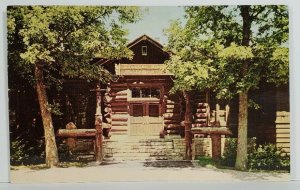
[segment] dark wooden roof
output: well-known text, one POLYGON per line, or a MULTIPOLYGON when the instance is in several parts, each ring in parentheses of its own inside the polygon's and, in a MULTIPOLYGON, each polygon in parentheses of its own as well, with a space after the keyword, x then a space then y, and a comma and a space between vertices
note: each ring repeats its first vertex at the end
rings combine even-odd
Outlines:
MULTIPOLYGON (((157 41, 148 36, 148 35, 145 34, 137 38, 128 44, 127 47, 130 49, 134 47, 136 45, 142 42, 147 42, 151 44, 157 48, 167 57, 169 56, 169 53, 164 51, 163 49, 163 45, 161 44, 157 41)), ((98 57, 93 60, 94 65, 95 64, 104 65, 106 65, 114 63, 121 61, 116 59, 112 59, 100 58, 98 57)))

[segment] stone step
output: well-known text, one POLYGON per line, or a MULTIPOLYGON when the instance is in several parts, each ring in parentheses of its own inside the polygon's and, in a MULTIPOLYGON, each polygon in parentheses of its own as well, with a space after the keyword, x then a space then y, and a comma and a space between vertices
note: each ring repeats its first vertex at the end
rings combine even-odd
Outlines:
POLYGON ((106 152, 109 153, 113 153, 111 154, 118 153, 133 153, 131 154, 138 153, 136 154, 143 153, 156 153, 160 152, 165 153, 170 153, 173 149, 169 148, 171 149, 156 149, 154 148, 150 149, 146 148, 148 149, 107 149, 106 152))
POLYGON ((172 142, 163 142, 165 143, 157 142, 123 142, 117 143, 113 142, 115 143, 106 143, 105 147, 132 147, 130 146, 137 147, 141 147, 145 146, 143 147, 152 146, 154 147, 159 146, 168 146, 172 147, 172 142))
POLYGON ((123 152, 124 153, 120 152, 116 152, 118 153, 113 153, 113 157, 115 158, 122 157, 138 157, 145 158, 150 157, 150 153, 137 153, 123 152))
POLYGON ((115 161, 153 161, 157 159, 150 157, 136 157, 128 156, 126 157, 113 157, 112 160, 115 161))

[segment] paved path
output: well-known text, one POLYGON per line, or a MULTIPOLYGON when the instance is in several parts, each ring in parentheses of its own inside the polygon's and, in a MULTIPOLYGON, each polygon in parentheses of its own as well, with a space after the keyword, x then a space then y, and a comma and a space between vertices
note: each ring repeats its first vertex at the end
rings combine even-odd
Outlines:
POLYGON ((91 164, 88 166, 80 168, 78 167, 60 168, 44 169, 34 170, 26 168, 27 169, 19 169, 11 171, 11 180, 15 183, 32 183, 74 182, 102 182, 104 181, 109 182, 113 181, 124 182, 138 181, 151 182, 169 181, 178 182, 182 181, 205 182, 211 182, 215 181, 222 182, 249 181, 289 181, 289 173, 263 172, 243 172, 232 170, 222 169, 218 169, 211 167, 201 167, 193 163, 182 162, 178 164, 176 163, 153 162, 149 163, 137 162, 122 162, 120 163, 108 163, 100 166, 95 164, 91 164))

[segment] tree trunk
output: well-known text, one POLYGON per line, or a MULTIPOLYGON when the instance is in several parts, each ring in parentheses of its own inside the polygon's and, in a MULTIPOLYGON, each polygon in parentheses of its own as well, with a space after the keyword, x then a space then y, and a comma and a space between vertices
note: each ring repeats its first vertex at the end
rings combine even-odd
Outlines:
POLYGON ((103 159, 103 147, 102 130, 102 119, 101 108, 102 100, 100 88, 100 85, 97 85, 96 92, 96 105, 95 122, 96 135, 95 138, 95 154, 96 162, 101 163, 103 159))
POLYGON ((185 123, 184 121, 185 127, 185 142, 186 146, 185 153, 185 159, 188 160, 192 160, 192 137, 191 130, 192 118, 191 109, 190 94, 188 92, 184 92, 184 95, 186 103, 185 118, 185 123))
POLYGON ((247 128, 248 116, 248 94, 246 93, 240 93, 239 96, 239 110, 238 123, 238 127, 237 152, 237 156, 235 166, 236 169, 241 170, 246 170, 247 168, 247 134, 248 126, 247 128))
POLYGON ((49 110, 48 105, 49 105, 45 87, 44 82, 43 71, 41 67, 42 66, 36 65, 35 69, 36 89, 41 113, 44 130, 45 142, 46 162, 47 167, 50 167, 57 166, 59 161, 58 160, 58 153, 55 138, 54 128, 53 126, 51 113, 49 110))
MULTIPOLYGON (((248 120, 248 89, 244 89, 239 95, 239 106, 238 127, 237 157, 236 159, 235 168, 238 170, 246 170, 247 168, 247 159, 248 155, 247 150, 247 142, 248 120)), ((250 14, 250 7, 249 5, 245 5, 240 7, 241 13, 241 15, 243 19, 243 34, 242 45, 245 46, 249 46, 250 43, 251 31, 252 18, 250 14)), ((242 68, 242 72, 241 74, 242 76, 246 76, 248 72, 248 64, 246 59, 242 68)))

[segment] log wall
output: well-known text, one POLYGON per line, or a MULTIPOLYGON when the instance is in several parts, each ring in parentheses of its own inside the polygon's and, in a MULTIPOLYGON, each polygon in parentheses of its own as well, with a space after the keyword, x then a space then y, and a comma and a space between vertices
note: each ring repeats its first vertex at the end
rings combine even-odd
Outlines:
POLYGON ((110 95, 112 99, 111 102, 110 106, 111 105, 110 109, 108 106, 108 108, 111 114, 110 121, 112 126, 111 131, 112 134, 117 134, 115 133, 122 134, 126 134, 128 130, 128 120, 129 116, 128 103, 127 99, 128 91, 127 86, 118 86, 114 84, 111 84, 110 89, 111 87, 110 95))
POLYGON ((276 146, 279 147, 283 148, 284 151, 288 153, 290 153, 290 113, 285 111, 280 111, 275 115, 277 116, 276 119, 276 146))

